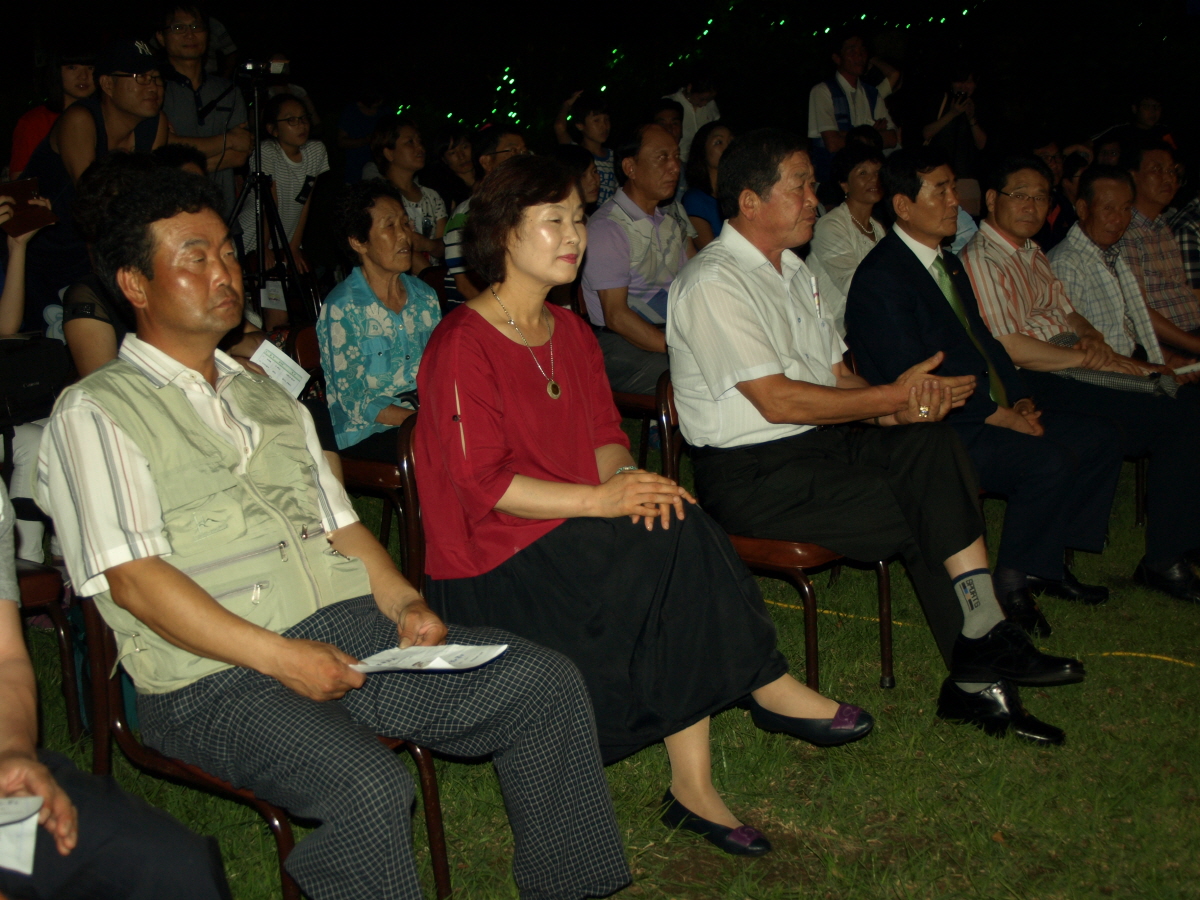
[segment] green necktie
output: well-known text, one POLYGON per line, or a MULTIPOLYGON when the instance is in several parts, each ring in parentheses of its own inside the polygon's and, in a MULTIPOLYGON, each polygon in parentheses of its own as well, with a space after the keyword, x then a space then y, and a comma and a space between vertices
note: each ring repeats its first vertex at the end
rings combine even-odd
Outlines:
POLYGON ((998 374, 986 349, 971 329, 963 307, 961 299, 940 254, 934 262, 939 287, 975 347, 983 357, 987 366, 989 382, 989 393, 992 400, 1003 407, 1010 407, 1004 385, 998 374))

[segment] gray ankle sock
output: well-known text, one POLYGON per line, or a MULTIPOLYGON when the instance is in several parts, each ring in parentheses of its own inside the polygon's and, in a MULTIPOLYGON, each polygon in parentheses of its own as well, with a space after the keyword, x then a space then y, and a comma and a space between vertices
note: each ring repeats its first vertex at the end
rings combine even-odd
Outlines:
POLYGON ((955 682, 956 687, 967 693, 976 694, 990 687, 993 683, 977 683, 955 682))
POLYGON ((972 639, 984 636, 997 624, 1005 618, 996 597, 990 573, 987 569, 970 570, 954 579, 953 584, 962 609, 964 619, 961 634, 972 639))

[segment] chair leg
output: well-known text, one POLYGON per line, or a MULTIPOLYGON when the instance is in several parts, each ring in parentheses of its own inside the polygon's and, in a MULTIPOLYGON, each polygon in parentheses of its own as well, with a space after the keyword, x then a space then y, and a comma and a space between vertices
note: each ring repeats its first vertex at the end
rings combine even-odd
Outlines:
POLYGON ((893 672, 893 654, 890 572, 887 560, 881 560, 875 563, 878 586, 881 669, 880 686, 884 689, 894 688, 896 683, 893 672))
POLYGON ((1145 457, 1140 457, 1135 462, 1135 524, 1140 527, 1144 527, 1147 521, 1146 510, 1147 476, 1148 462, 1145 457))
POLYGON ((286 870, 284 865, 295 844, 291 823, 284 812, 266 801, 257 800, 251 804, 265 820, 276 842, 280 876, 282 900, 301 900, 301 893, 298 885, 286 870))
POLYGON ((72 742, 78 742, 82 736, 83 729, 80 711, 80 700, 76 677, 73 642, 70 633, 70 628, 60 601, 56 600, 47 607, 46 611, 54 626, 59 647, 60 662, 62 673, 62 688, 65 700, 69 734, 72 742))
POLYGON ((87 646, 92 702, 91 718, 93 743, 93 774, 103 776, 111 775, 112 736, 108 695, 108 673, 105 665, 103 631, 99 622, 99 614, 88 600, 84 606, 87 640, 87 646))
POLYGON ((393 505, 390 498, 384 496, 380 524, 379 539, 384 548, 387 548, 389 544, 393 512, 393 505))
POLYGON ((651 420, 649 416, 643 416, 641 422, 640 444, 639 445, 638 458, 639 468, 645 469, 647 464, 650 434, 650 426, 651 420))
POLYGON ((406 741, 404 747, 416 763, 420 777, 427 832, 438 900, 450 897, 452 889, 441 810, 438 784, 432 756, 426 748, 406 741))
POLYGON ((819 691, 819 670, 816 595, 810 580, 802 569, 794 569, 786 576, 797 589, 801 597, 804 611, 805 635, 805 669, 807 686, 814 691, 819 691))
POLYGON ((842 567, 840 563, 839 564, 835 564, 830 568, 829 575, 828 585, 831 589, 839 583, 842 572, 842 567))

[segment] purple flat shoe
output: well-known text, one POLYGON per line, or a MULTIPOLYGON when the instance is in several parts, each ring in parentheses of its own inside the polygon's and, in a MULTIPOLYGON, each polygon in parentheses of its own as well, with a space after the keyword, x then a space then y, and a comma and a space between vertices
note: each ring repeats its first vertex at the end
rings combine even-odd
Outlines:
POLYGON ((746 825, 730 829, 694 814, 676 800, 669 789, 663 797, 664 810, 660 820, 669 828, 685 830, 703 837, 723 851, 732 855, 751 856, 761 856, 771 851, 772 844, 757 828, 746 825))
POLYGON ((871 715, 857 706, 841 703, 835 716, 830 719, 813 719, 784 716, 767 710, 756 702, 752 696, 748 696, 747 701, 753 720, 757 727, 770 732, 787 734, 818 746, 837 746, 858 740, 866 736, 874 727, 874 720, 871 715))

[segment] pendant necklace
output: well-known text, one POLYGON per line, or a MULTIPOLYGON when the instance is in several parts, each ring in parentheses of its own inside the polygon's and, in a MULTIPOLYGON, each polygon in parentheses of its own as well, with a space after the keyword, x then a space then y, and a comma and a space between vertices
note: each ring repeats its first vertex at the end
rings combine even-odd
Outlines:
MULTIPOLYGON (((530 353, 539 371, 547 381, 546 391, 552 399, 559 399, 561 395, 561 389, 554 377, 555 371, 553 343, 552 334, 549 339, 550 365, 550 375, 548 376, 538 360, 533 349, 519 327, 493 288, 489 288, 507 318, 507 322, 515 329, 530 353)), ((545 310, 543 306, 542 315, 545 316, 545 310)), ((548 324, 548 334, 550 329, 548 324)))

